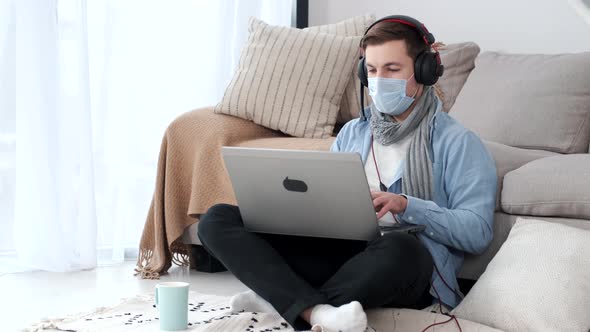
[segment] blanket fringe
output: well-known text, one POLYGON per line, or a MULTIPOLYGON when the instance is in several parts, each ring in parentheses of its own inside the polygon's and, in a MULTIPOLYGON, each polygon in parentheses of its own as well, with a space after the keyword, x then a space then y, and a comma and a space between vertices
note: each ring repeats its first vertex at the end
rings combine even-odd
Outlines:
MULTIPOLYGON (((167 272, 168 268, 163 269, 162 271, 158 271, 148 268, 150 262, 153 257, 153 250, 149 249, 143 248, 139 250, 139 254, 135 271, 134 276, 139 276, 143 279, 155 280, 160 279, 160 275, 167 272)), ((181 267, 190 267, 191 255, 191 246, 183 243, 178 239, 171 244, 170 249, 172 253, 171 263, 181 267)))
POLYGON ((141 279, 150 279, 152 280, 159 279, 161 273, 148 269, 147 267, 153 256, 153 250, 150 249, 140 248, 137 263, 135 270, 134 276, 140 275, 141 279))
POLYGON ((180 240, 177 240, 172 243, 171 248, 172 254, 172 263, 178 266, 183 267, 190 267, 191 245, 182 243, 180 240))

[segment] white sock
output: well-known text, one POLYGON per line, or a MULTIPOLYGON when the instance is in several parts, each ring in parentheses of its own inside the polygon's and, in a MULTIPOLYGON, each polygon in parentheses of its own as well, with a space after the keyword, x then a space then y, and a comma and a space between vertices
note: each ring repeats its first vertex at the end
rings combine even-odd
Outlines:
POLYGON ((274 313, 277 313, 273 306, 254 292, 255 291, 250 290, 234 295, 230 300, 230 304, 232 312, 246 311, 247 312, 274 313))
POLYGON ((367 318, 361 304, 358 301, 354 301, 338 307, 326 304, 316 305, 311 312, 310 321, 313 331, 333 332, 364 332, 367 326, 367 318))

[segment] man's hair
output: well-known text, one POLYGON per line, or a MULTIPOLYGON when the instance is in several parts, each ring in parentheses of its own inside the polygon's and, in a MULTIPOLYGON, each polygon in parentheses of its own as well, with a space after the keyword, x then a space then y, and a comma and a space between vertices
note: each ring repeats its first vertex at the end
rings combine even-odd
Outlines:
POLYGON ((370 29, 361 41, 361 47, 364 53, 368 45, 380 45, 393 40, 404 40, 406 45, 408 55, 415 61, 417 57, 421 52, 430 50, 430 46, 426 44, 418 31, 407 25, 397 22, 382 21, 378 23, 370 29))

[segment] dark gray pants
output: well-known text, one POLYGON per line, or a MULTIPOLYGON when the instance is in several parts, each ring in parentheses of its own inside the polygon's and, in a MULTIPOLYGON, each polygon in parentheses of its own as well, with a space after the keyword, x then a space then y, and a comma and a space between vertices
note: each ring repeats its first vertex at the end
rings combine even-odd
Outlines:
POLYGON ((339 306, 357 300, 366 309, 385 306, 390 307, 422 308, 431 304, 432 298, 428 292, 434 263, 429 252, 415 236, 404 233, 389 233, 370 242, 253 233, 244 228, 239 208, 233 205, 219 204, 210 208, 208 212, 201 216, 198 226, 198 235, 205 249, 224 264, 239 280, 266 300, 297 330, 310 328, 299 316, 305 309, 318 304, 328 304, 339 306))

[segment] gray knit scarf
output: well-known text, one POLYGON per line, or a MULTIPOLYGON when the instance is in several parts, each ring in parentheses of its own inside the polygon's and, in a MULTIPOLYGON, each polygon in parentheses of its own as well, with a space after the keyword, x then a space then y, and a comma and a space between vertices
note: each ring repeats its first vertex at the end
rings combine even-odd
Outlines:
POLYGON ((372 116, 370 122, 372 133, 376 141, 384 145, 390 145, 404 138, 408 135, 413 135, 406 155, 405 168, 402 178, 402 192, 407 195, 427 200, 431 200, 433 195, 432 164, 429 153, 431 144, 429 125, 434 116, 436 109, 436 96, 433 88, 429 86, 424 89, 423 94, 418 100, 413 110, 407 118, 403 122, 398 122, 394 119, 377 111, 375 107, 371 107, 371 112, 372 116))

